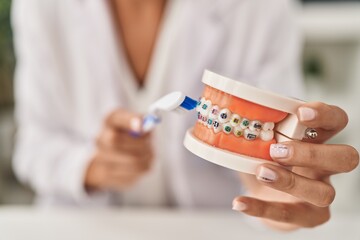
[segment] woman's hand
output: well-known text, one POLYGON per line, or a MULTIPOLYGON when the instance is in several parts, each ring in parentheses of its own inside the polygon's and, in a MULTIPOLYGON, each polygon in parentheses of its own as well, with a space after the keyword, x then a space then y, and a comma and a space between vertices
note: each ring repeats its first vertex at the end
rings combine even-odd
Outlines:
POLYGON ((145 173, 150 169, 153 157, 153 152, 151 146, 149 134, 141 135, 141 116, 119 109, 110 114, 106 120, 103 129, 98 138, 97 143, 97 151, 91 162, 85 177, 85 185, 88 190, 123 190, 131 186, 145 173))
POLYGON ((330 181, 330 176, 340 173, 346 173, 355 169, 359 162, 359 154, 353 147, 346 145, 334 145, 322 144, 346 127, 348 120, 346 113, 341 108, 320 103, 308 103, 298 109, 298 118, 305 125, 318 131, 318 138, 314 140, 306 140, 306 142, 288 142, 272 145, 270 153, 274 161, 284 166, 293 167, 291 172, 284 168, 268 164, 261 165, 257 170, 256 177, 242 176, 254 198, 246 197, 239 197, 233 200, 233 208, 246 214, 262 218, 272 226, 281 229, 292 229, 300 227, 314 227, 328 221, 330 214, 329 206, 335 198, 335 190, 330 181))

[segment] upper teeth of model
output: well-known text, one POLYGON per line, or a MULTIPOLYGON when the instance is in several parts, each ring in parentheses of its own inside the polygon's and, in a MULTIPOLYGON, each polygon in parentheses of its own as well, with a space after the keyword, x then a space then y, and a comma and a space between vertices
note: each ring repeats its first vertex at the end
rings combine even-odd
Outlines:
POLYGON ((274 137, 274 132, 273 130, 276 125, 272 122, 267 122, 263 123, 260 121, 254 120, 250 120, 242 117, 237 114, 233 113, 227 108, 221 109, 217 106, 212 104, 210 100, 206 100, 205 98, 201 98, 196 109, 198 113, 198 121, 209 128, 212 128, 215 133, 222 131, 226 134, 233 134, 237 137, 243 137, 247 140, 251 141, 257 139, 259 136, 261 140, 266 141, 271 141, 274 137))

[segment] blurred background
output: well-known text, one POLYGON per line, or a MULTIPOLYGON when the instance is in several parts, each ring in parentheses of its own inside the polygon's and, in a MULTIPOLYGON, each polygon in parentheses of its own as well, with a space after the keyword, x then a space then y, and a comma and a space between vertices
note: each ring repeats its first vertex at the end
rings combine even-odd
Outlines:
POLYGON ((11 0, 0 0, 0 204, 16 204, 31 203, 32 197, 32 193, 28 190, 20 185, 15 179, 14 175, 11 168, 11 162, 15 129, 13 114, 14 101, 13 98, 13 74, 15 62, 10 24, 10 16, 11 0))
MULTIPOLYGON (((349 144, 360 150, 360 140, 355 133, 360 133, 360 107, 356 104, 360 104, 360 0, 331 0, 305 0, 301 1, 294 1, 296 17, 304 37, 303 67, 307 90, 307 101, 321 101, 340 106, 346 110, 350 117, 350 123, 347 129, 331 141, 349 144)), ((15 62, 9 16, 10 15, 11 0, 0 0, 0 204, 28 204, 32 202, 33 194, 27 187, 23 186, 16 181, 11 168, 11 161, 15 129, 13 113, 14 102, 13 97, 13 73, 15 62)), ((338 191, 338 195, 333 207, 334 211, 354 211, 354 208, 360 212, 360 185, 360 169, 345 176, 335 176, 333 181, 338 191)))

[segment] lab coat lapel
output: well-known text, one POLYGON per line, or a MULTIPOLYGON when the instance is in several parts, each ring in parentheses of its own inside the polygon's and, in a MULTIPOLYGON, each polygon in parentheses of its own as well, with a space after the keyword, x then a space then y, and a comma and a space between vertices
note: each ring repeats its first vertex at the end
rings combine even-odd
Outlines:
POLYGON ((217 65, 219 48, 221 49, 226 37, 226 29, 223 24, 227 19, 228 14, 232 15, 232 5, 240 3, 236 0, 204 0, 188 1, 184 0, 183 4, 186 8, 182 16, 182 21, 185 21, 186 30, 177 42, 181 47, 176 47, 171 60, 176 62, 172 64, 178 66, 172 69, 173 73, 171 75, 177 79, 171 79, 172 82, 170 90, 180 90, 186 93, 196 96, 200 93, 201 89, 194 89, 192 86, 193 81, 201 81, 202 76, 204 69, 218 70, 213 67, 217 65))
POLYGON ((169 70, 168 68, 169 62, 173 61, 173 51, 176 47, 176 38, 178 29, 175 27, 181 24, 182 16, 184 8, 182 0, 170 0, 168 4, 165 14, 163 24, 161 27, 160 34, 158 37, 151 63, 148 73, 144 90, 145 94, 142 96, 150 103, 154 101, 162 95, 163 95, 167 83, 166 78, 166 74, 169 70))
POLYGON ((209 68, 213 70, 220 70, 218 69, 212 69, 216 64, 217 61, 219 61, 218 56, 214 55, 220 53, 219 49, 222 49, 223 45, 226 40, 226 37, 230 37, 226 33, 226 26, 228 20, 227 16, 231 15, 232 13, 233 6, 243 1, 236 0, 213 0, 211 4, 209 4, 209 0, 200 1, 204 9, 205 9, 206 19, 205 23, 201 25, 201 29, 205 34, 201 34, 198 45, 200 46, 199 53, 199 58, 195 63, 201 64, 205 64, 205 66, 196 66, 195 69, 200 69, 209 68))
POLYGON ((126 55, 121 43, 121 39, 118 34, 117 26, 114 21, 114 18, 110 3, 107 1, 100 1, 100 0, 96 2, 99 4, 98 11, 98 21, 101 21, 103 26, 101 30, 103 34, 102 36, 106 39, 108 45, 106 49, 106 55, 110 58, 108 63, 110 71, 113 73, 112 86, 113 87, 118 90, 117 93, 120 92, 119 97, 119 102, 122 106, 120 107, 125 107, 132 108, 128 105, 133 102, 136 102, 136 96, 138 89, 132 70, 127 60, 126 55))

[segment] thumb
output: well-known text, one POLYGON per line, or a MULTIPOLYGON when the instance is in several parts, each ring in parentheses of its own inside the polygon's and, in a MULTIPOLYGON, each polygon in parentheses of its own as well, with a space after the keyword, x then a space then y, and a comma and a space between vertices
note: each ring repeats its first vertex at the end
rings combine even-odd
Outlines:
POLYGON ((140 133, 142 130, 142 116, 139 114, 130 112, 130 111, 123 109, 118 109, 114 111, 107 117, 106 122, 107 125, 118 130, 134 132, 135 133, 140 133))

